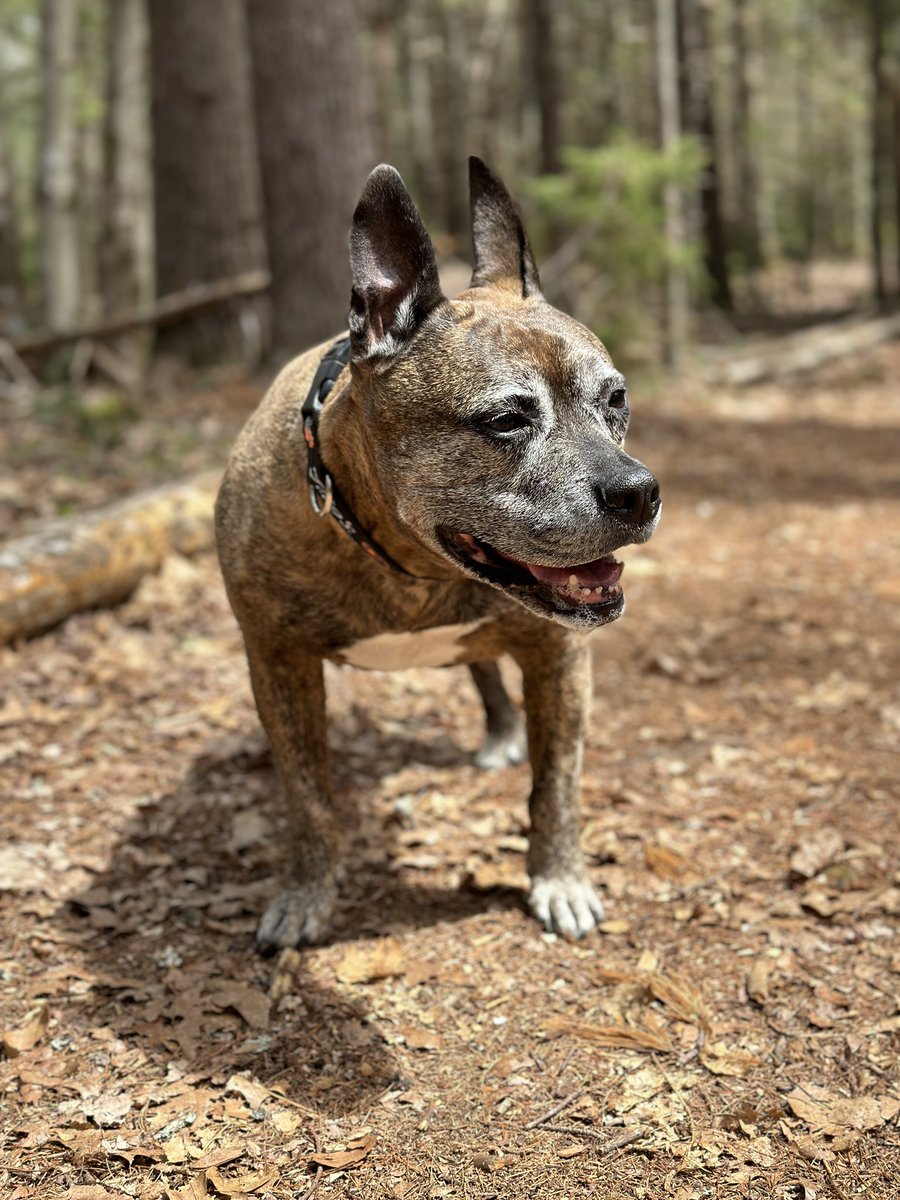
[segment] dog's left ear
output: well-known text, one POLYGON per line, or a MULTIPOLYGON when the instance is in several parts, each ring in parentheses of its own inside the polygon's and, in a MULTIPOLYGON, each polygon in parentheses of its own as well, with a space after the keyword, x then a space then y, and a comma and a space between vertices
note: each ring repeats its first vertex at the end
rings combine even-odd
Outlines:
POLYGON ((474 265, 470 287, 498 286, 516 289, 523 298, 542 296, 539 275, 518 208, 501 179, 478 157, 469 158, 470 196, 474 265))
POLYGON ((432 311, 446 300, 441 290, 433 246, 419 214, 398 172, 392 166, 380 165, 370 174, 355 210, 350 235, 350 253, 352 284, 349 324, 354 353, 359 357, 388 356, 400 349, 432 311))

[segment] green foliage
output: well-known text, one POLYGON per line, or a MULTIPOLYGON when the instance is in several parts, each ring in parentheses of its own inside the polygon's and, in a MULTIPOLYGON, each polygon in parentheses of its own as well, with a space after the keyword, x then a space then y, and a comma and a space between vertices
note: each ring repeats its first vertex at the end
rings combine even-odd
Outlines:
POLYGON ((669 265, 676 262, 694 278, 697 273, 700 246, 696 240, 688 240, 674 253, 667 245, 663 229, 663 194, 666 183, 678 183, 687 193, 696 188, 705 161, 702 149, 693 139, 683 139, 672 152, 665 153, 622 134, 599 149, 570 148, 563 152, 564 172, 534 180, 529 187, 539 218, 532 222, 537 241, 548 242, 559 226, 583 231, 574 277, 560 281, 568 305, 612 347, 655 335, 659 317, 659 298, 669 265))

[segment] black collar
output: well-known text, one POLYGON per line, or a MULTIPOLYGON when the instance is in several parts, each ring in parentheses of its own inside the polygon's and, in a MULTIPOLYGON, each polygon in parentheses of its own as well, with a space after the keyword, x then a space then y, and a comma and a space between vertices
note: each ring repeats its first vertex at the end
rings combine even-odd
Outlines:
POLYGON ((333 388, 336 380, 348 363, 350 355, 350 338, 344 337, 332 345, 320 362, 302 409, 304 437, 308 448, 307 474, 310 504, 318 516, 331 515, 344 532, 349 536, 371 557, 382 564, 412 578, 425 578, 408 571, 399 563, 362 528, 324 464, 319 453, 318 440, 318 421, 326 398, 333 388))

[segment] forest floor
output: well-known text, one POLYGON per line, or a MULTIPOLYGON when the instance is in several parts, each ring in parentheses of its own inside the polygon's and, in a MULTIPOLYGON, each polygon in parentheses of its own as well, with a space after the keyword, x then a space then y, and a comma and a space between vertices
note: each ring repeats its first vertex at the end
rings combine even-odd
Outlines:
MULTIPOLYGON (((900 734, 900 344, 792 384, 737 393, 636 394, 632 449, 660 475, 666 508, 651 544, 625 553, 628 615, 595 637, 595 700, 584 777, 585 848, 608 905, 603 931, 575 944, 543 933, 524 911, 525 767, 482 774, 469 765, 481 718, 465 671, 329 672, 336 794, 347 824, 350 869, 333 945, 262 959, 253 946, 254 925, 283 868, 276 785, 250 696, 241 644, 212 556, 170 562, 116 610, 79 615, 51 634, 0 652, 4 840, 0 851, 0 1196, 3 1200, 180 1197, 639 1198, 894 1198, 900 1169, 898 779, 900 734)), ((221 456, 257 391, 213 378, 188 397, 158 395, 146 420, 94 395, 0 432, 18 470, 0 489, 0 519, 22 531, 47 514, 91 505, 221 456)))

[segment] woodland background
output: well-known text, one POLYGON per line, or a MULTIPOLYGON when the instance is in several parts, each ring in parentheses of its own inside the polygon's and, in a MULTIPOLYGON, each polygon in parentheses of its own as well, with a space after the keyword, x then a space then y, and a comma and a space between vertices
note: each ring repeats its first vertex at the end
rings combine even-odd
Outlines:
MULTIPOLYGON (((148 312, 156 341, 104 341, 92 365, 128 381, 151 350, 172 352, 195 364, 231 357, 253 364, 290 353, 342 327, 349 289, 346 229, 365 174, 378 161, 392 161, 405 177, 445 258, 468 255, 467 155, 477 152, 505 176, 526 207, 550 297, 593 325, 616 351, 638 361, 678 360, 689 345, 785 319, 778 282, 809 298, 817 286, 816 264, 854 264, 842 292, 804 305, 836 315, 852 306, 888 307, 900 294, 900 8, 895 0, 623 0, 261 0, 5 0, 0 18, 0 322, 7 376, 70 372, 74 338, 61 357, 52 338, 33 337, 127 317, 159 297, 188 303, 188 317, 148 312), (192 309, 217 294, 222 287, 230 300, 192 309)), ((85 373, 85 345, 74 367, 85 373)))
MULTIPOLYGON (((897 757, 900 740, 900 1, 877 0, 99 0, 0 0, 0 464, 0 1094, 0 1196, 5 1200, 325 1200, 530 1200, 896 1200, 900 1163, 900 835, 897 757), (628 614, 593 638, 595 698, 583 764, 583 844, 609 919, 577 946, 543 932, 526 913, 527 767, 477 772, 480 711, 466 671, 327 672, 336 812, 346 831, 348 869, 332 944, 261 958, 254 928, 284 869, 283 812, 212 544, 212 503, 228 450, 282 359, 343 327, 349 294, 347 226, 366 173, 380 159, 399 166, 434 235, 451 294, 468 280, 467 154, 483 155, 522 201, 548 295, 590 323, 627 367, 634 412, 628 448, 659 477, 666 509, 648 545, 623 548, 628 614)), ((328 585, 360 603, 353 573, 328 585)))

